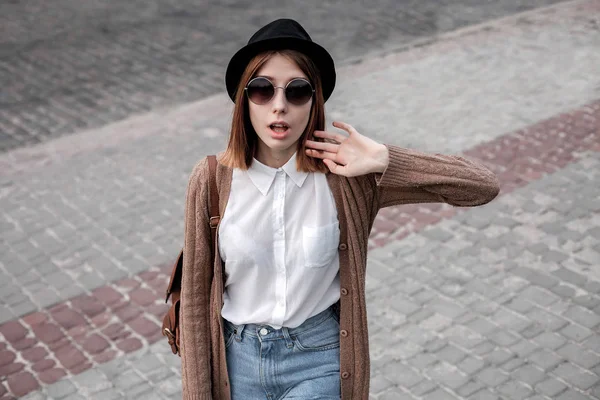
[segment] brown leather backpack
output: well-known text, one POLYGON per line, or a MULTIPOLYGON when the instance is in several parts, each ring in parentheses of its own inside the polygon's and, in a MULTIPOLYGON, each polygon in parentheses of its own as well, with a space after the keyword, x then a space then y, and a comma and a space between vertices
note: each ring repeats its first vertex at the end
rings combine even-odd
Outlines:
MULTIPOLYGON (((180 298, 183 261, 183 248, 179 254, 174 264, 166 293, 165 303, 171 296, 171 307, 163 319, 162 328, 163 335, 167 337, 173 353, 180 355, 180 337, 179 320, 180 298)), ((220 220, 218 203, 219 197, 218 190, 216 184, 216 167, 217 163, 215 155, 208 156, 209 170, 209 181, 210 187, 209 194, 211 238, 211 254, 214 246, 216 235, 216 229, 220 220)), ((214 256, 210 260, 214 260, 214 256)))

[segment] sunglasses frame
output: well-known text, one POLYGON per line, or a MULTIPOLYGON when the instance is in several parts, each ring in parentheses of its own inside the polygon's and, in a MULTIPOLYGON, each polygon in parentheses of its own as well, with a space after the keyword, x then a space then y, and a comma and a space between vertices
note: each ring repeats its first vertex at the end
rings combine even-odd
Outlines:
POLYGON ((259 76, 250 80, 244 89, 248 100, 257 105, 266 105, 274 98, 276 93, 276 89, 281 89, 284 91, 284 95, 287 102, 296 106, 302 106, 308 103, 315 93, 315 90, 312 85, 307 79, 303 78, 295 78, 291 80, 287 83, 285 87, 277 86, 269 79, 265 77, 259 76), (257 103, 251 100, 250 96, 248 92, 248 88, 251 83, 258 79, 263 79, 267 81, 272 85, 273 89, 273 95, 264 103, 257 103), (305 103, 300 104, 296 104, 292 102, 288 99, 286 91, 289 85, 293 82, 299 80, 303 81, 308 84, 311 89, 311 95, 305 103))

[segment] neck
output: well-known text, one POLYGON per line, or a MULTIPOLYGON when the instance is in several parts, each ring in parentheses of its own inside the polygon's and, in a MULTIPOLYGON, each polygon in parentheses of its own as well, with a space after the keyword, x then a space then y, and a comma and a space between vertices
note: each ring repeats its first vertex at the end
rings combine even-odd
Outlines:
POLYGON ((296 150, 292 147, 283 151, 275 151, 271 149, 261 150, 260 147, 256 153, 255 157, 259 162, 272 168, 279 168, 286 164, 290 159, 293 155, 296 150))

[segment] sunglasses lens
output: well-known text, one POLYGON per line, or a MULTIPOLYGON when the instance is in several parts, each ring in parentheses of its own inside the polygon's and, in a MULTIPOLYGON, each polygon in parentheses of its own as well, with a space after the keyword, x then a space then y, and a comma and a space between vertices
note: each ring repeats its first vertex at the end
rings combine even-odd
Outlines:
POLYGON ((313 93, 311 85, 307 81, 300 79, 297 79, 290 81, 286 88, 286 97, 289 102, 295 105, 303 105, 307 103, 312 97, 313 93))
POLYGON ((266 79, 262 78, 258 78, 253 80, 248 84, 247 89, 247 93, 248 97, 253 103, 261 105, 267 103, 273 97, 274 93, 274 88, 270 81, 266 79))

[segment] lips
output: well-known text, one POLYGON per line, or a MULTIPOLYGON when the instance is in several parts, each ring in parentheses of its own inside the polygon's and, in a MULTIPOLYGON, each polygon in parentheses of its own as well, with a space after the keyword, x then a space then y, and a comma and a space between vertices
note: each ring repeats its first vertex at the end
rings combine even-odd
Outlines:
POLYGON ((277 121, 275 122, 270 124, 269 127, 271 130, 277 133, 282 133, 286 132, 289 128, 289 125, 285 122, 281 121, 277 121))

